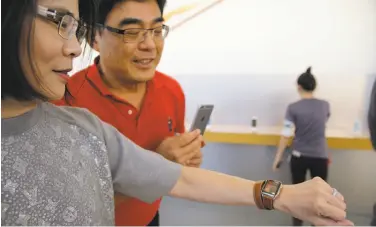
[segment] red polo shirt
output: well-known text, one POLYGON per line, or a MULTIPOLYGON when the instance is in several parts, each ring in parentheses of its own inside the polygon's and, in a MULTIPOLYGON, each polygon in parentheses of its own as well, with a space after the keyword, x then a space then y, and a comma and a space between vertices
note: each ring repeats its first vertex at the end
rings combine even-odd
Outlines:
MULTIPOLYGON (((177 81, 159 72, 156 72, 154 78, 147 83, 147 89, 141 109, 137 109, 126 101, 111 94, 101 79, 97 66, 95 64, 81 71, 69 78, 67 88, 69 92, 64 99, 54 103, 58 105, 67 105, 86 108, 96 115, 101 119, 117 128, 122 133, 141 147, 154 151, 166 137, 173 136, 175 132, 183 133, 185 130, 184 124, 185 112, 185 97, 181 87, 177 81)), ((156 201, 152 204, 148 204, 133 198, 131 198, 115 206, 115 221, 116 225, 139 226, 144 226, 150 223, 159 208, 161 200, 156 201)))

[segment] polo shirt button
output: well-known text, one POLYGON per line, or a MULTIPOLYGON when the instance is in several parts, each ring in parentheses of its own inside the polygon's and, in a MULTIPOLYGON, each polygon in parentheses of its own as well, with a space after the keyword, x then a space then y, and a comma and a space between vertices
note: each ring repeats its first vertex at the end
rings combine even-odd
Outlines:
POLYGON ((132 110, 128 110, 128 114, 131 115, 132 114, 132 110))

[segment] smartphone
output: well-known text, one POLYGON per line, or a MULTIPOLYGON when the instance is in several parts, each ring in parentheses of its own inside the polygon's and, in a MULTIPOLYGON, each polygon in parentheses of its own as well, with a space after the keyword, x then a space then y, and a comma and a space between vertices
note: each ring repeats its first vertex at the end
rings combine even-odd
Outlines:
POLYGON ((201 133, 201 135, 203 135, 205 131, 207 126, 210 119, 210 117, 214 108, 214 105, 201 105, 198 109, 195 116, 193 123, 190 130, 191 131, 198 129, 200 129, 201 133))

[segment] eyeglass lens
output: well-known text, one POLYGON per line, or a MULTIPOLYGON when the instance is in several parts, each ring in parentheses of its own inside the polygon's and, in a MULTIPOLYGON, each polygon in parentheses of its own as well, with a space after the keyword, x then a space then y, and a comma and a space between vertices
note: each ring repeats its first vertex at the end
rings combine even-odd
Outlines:
POLYGON ((152 38, 156 39, 157 40, 163 40, 167 35, 168 31, 166 27, 162 26, 152 30, 138 29, 140 28, 131 29, 127 29, 125 33, 124 34, 124 41, 127 42, 139 42, 143 40, 148 32, 151 32, 152 38))
POLYGON ((79 42, 81 43, 83 40, 86 33, 86 28, 83 26, 79 26, 79 24, 76 19, 69 15, 65 15, 62 19, 59 26, 59 33, 63 38, 68 39, 69 39, 75 35, 76 35, 79 42))

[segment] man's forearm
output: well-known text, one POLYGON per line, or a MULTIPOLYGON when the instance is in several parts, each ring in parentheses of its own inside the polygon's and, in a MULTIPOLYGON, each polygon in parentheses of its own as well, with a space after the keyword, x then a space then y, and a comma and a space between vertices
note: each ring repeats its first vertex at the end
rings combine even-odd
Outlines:
POLYGON ((203 202, 232 205, 253 205, 255 204, 253 196, 253 188, 254 182, 236 177, 230 176, 212 171, 189 167, 183 167, 182 174, 178 182, 170 193, 171 196, 203 202))

